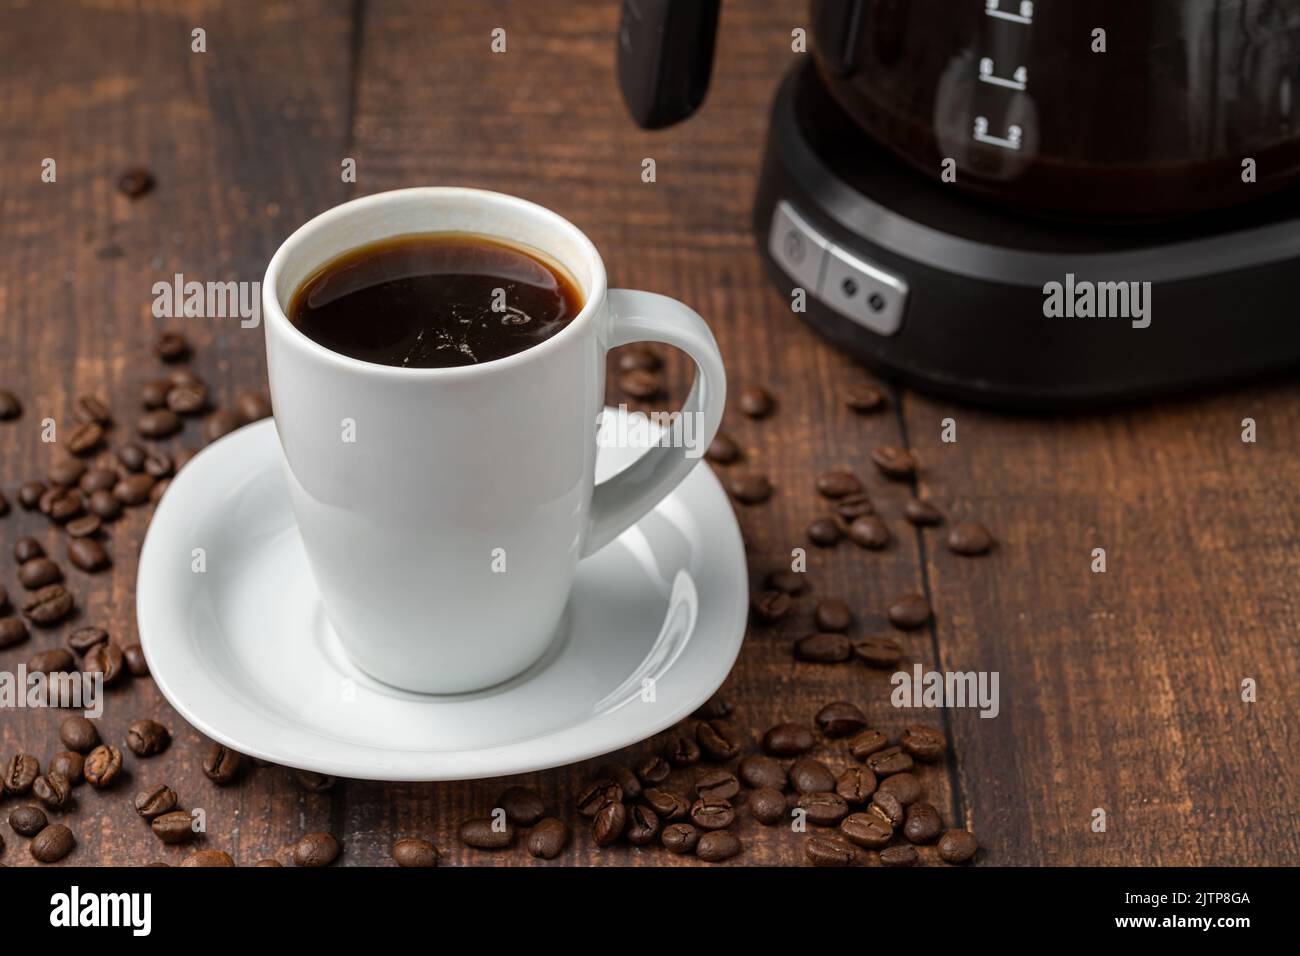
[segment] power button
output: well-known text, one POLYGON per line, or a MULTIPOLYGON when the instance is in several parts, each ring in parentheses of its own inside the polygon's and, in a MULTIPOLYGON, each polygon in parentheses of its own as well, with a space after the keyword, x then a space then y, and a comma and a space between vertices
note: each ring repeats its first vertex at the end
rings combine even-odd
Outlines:
POLYGON ((800 216, 787 201, 781 200, 774 210, 769 237, 769 255, 794 281, 795 285, 804 288, 809 294, 816 295, 828 246, 828 242, 800 216))

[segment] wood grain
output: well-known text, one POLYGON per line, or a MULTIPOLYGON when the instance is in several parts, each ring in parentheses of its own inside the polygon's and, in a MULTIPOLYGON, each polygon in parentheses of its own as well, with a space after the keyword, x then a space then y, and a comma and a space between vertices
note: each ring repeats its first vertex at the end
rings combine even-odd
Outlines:
MULTIPOLYGON (((921 770, 928 797, 949 820, 973 827, 991 864, 1295 862, 1297 614, 1297 392, 1292 382, 1193 401, 1070 419, 1005 417, 895 391, 889 411, 860 417, 843 406, 840 390, 870 377, 803 327, 763 274, 748 222, 771 95, 796 56, 788 46, 799 6, 751 2, 725 5, 713 87, 699 117, 654 134, 632 127, 612 75, 618 4, 608 0, 516 4, 376 2, 130 4, 88 0, 65 8, 16 4, 0 13, 0 128, 6 174, 0 181, 0 384, 24 398, 24 417, 0 426, 0 484, 8 495, 54 460, 36 425, 46 415, 64 423, 78 394, 97 392, 119 412, 114 443, 128 431, 140 382, 158 373, 147 347, 161 326, 180 325, 198 347, 194 366, 227 405, 241 389, 265 387, 261 332, 211 319, 166 323, 150 317, 151 284, 176 272, 203 279, 259 279, 269 254, 297 223, 348 197, 417 184, 465 184, 512 192, 554 208, 589 234, 603 252, 613 285, 664 292, 691 304, 710 321, 726 358, 731 387, 763 383, 779 396, 776 414, 761 422, 730 413, 724 426, 746 452, 734 470, 764 472, 778 489, 769 504, 738 508, 754 585, 806 543, 804 528, 825 509, 812 484, 821 470, 849 466, 863 478, 896 538, 886 552, 808 549, 813 592, 785 622, 753 626, 723 693, 755 734, 779 720, 809 721, 824 702, 850 699, 890 733, 917 722, 951 730, 949 761, 921 770), (915 714, 890 707, 888 675, 856 666, 795 663, 790 643, 809 630, 815 597, 841 596, 856 609, 855 636, 889 632, 883 606, 903 591, 926 591, 937 609, 934 628, 898 635, 910 659, 930 668, 1000 672, 1002 715, 985 721, 967 709, 915 714), (991 557, 960 559, 942 548, 943 530, 918 533, 899 517, 907 496, 920 492, 953 516, 983 519, 1000 541, 991 557), (873 445, 911 442, 925 465, 917 486, 884 481, 868 462, 873 445), (159 188, 134 203, 115 193, 117 174, 138 163, 154 169, 159 188), (1249 415, 1260 421, 1260 443, 1242 446, 1239 421, 1249 415), (1241 704, 1238 683, 1256 677, 1260 702, 1241 704), (1088 571, 1092 547, 1107 548, 1107 574, 1088 571), (58 159, 58 184, 39 181, 44 156, 58 159), (941 418, 957 419, 958 442, 939 441, 941 418), (208 53, 189 52, 193 27, 207 30, 208 53), (1107 809, 1107 832, 1090 832, 1092 808, 1107 809), (357 184, 340 181, 343 158, 356 158, 357 184), (506 29, 507 52, 490 52, 493 28, 506 29), (656 160, 656 182, 641 181, 643 159, 656 160)), ((431 785, 344 781, 326 794, 306 794, 285 768, 249 767, 237 785, 218 789, 201 774, 202 742, 144 678, 111 692, 101 734, 120 746, 131 719, 158 715, 178 738, 162 757, 127 760, 130 777, 108 792, 80 788, 69 821, 80 843, 68 864, 177 862, 187 851, 160 846, 129 807, 136 788, 164 779, 208 815, 206 843, 244 863, 279 858, 304 831, 330 829, 345 845, 343 864, 388 864, 392 840, 409 834, 434 839, 449 864, 534 865, 521 846, 495 854, 463 850, 454 837, 460 821, 487 813, 506 784, 525 782, 580 831, 556 864, 691 865, 659 849, 594 849, 571 803, 600 760, 505 780, 431 785)), ((85 623, 103 623, 123 642, 133 639, 135 558, 148 515, 141 510, 112 528, 113 571, 93 577, 69 571, 85 623)), ((0 756, 28 750, 46 761, 57 748, 58 714, 0 711, 0 756)), ((802 863, 802 835, 741 819, 742 864, 802 863)), ((17 536, 34 532, 52 550, 60 539, 41 516, 16 511, 0 521, 0 583, 19 594, 9 553, 17 536)), ((62 639, 66 626, 0 653, 3 669, 62 639)), ((690 372, 677 356, 669 360, 670 405, 684 397, 690 372)), ((31 864, 22 839, 5 831, 4 864, 31 864)), ((660 745, 655 739, 608 758, 633 765, 660 745)), ((850 760, 838 743, 818 749, 837 770, 850 760)), ((201 444, 195 424, 172 445, 201 444)))

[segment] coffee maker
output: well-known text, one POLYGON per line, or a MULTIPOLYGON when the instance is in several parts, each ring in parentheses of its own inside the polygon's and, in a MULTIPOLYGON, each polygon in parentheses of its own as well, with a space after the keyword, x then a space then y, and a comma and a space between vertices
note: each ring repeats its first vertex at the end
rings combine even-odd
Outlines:
MULTIPOLYGON (((1300 4, 1279 0, 1117 0, 815 0, 806 23, 811 43, 783 79, 773 106, 753 217, 757 242, 772 279, 802 318, 834 343, 891 378, 959 399, 1037 409, 1093 405, 1260 377, 1300 363, 1300 4)), ((634 121, 647 128, 670 127, 698 110, 707 92, 719 19, 718 0, 624 0, 618 42, 619 83, 634 121)))

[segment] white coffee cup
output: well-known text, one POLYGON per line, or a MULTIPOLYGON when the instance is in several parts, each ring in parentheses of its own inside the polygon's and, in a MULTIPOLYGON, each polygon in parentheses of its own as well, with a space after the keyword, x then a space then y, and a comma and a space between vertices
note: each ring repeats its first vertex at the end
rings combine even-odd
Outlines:
POLYGON ((526 200, 487 191, 439 187, 406 189, 359 198, 321 214, 296 230, 272 257, 263 282, 263 309, 272 402, 297 524, 327 614, 354 664, 385 683, 413 691, 454 694, 488 687, 520 673, 544 653, 562 617, 579 561, 610 542, 651 509, 687 475, 717 431, 725 402, 725 373, 715 340, 699 314, 673 299, 647 292, 607 289, 604 264, 590 240, 565 218, 526 200), (290 323, 285 311, 299 286, 329 261, 360 246, 394 236, 448 231, 476 233, 532 247, 559 262, 579 284, 585 305, 568 326, 533 348, 484 364, 446 368, 402 368, 366 362, 326 349, 290 323), (682 413, 699 423, 695 454, 665 437, 625 471, 595 486, 598 417, 603 405, 605 356, 610 348, 642 340, 676 345, 693 358, 699 371, 682 413))

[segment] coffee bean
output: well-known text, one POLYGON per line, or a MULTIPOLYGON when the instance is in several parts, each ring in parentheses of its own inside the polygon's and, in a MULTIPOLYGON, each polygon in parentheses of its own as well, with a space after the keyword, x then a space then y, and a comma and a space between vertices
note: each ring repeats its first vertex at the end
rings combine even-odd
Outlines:
POLYGON ((139 792, 134 799, 134 807, 137 813, 147 821, 171 812, 176 808, 178 801, 175 791, 167 785, 159 785, 151 789, 139 792))
POLYGON ((3 780, 3 792, 11 795, 20 796, 27 793, 40 772, 39 761, 33 756, 21 753, 12 756, 5 766, 3 780))
POLYGON ((758 822, 764 825, 773 825, 785 817, 787 810, 786 799, 779 789, 768 787, 761 787, 749 794, 747 804, 751 814, 758 822))
POLYGON ((56 753, 51 759, 49 765, 49 772, 60 774, 67 779, 70 785, 74 787, 84 782, 84 757, 80 754, 67 750, 63 750, 56 753))
POLYGON ((140 472, 143 468, 144 461, 147 455, 145 449, 140 445, 134 442, 127 442, 118 449, 118 456, 123 468, 132 473, 140 472))
POLYGON ((28 639, 29 635, 27 629, 22 620, 14 616, 0 618, 0 649, 11 647, 23 642, 28 639))
POLYGON ((707 459, 718 464, 730 464, 739 460, 742 456, 741 450, 738 444, 728 436, 718 431, 704 454, 707 459))
POLYGON ((861 804, 867 802, 875 791, 877 786, 876 776, 868 768, 853 766, 843 771, 836 780, 835 792, 849 804, 861 804))
POLYGON ((166 380, 149 380, 142 385, 140 394, 142 406, 147 410, 152 410, 165 406, 167 399, 167 395, 171 388, 171 383, 166 380))
POLYGON ((526 843, 527 850, 533 857, 550 860, 559 856, 568 843, 570 836, 569 826, 555 817, 548 817, 538 822, 529 833, 526 843))
POLYGON ((54 863, 68 856, 76 846, 76 841, 70 829, 65 824, 54 824, 46 827, 34 836, 29 846, 29 852, 39 863, 54 863))
POLYGON ((81 423, 93 423, 101 425, 108 425, 111 421, 111 412, 105 403, 95 396, 91 395, 84 395, 74 401, 73 408, 74 417, 81 423))
POLYGON ((117 471, 96 467, 85 472, 78 481, 78 487, 86 495, 92 495, 97 491, 110 491, 118 479, 117 471))
POLYGON ((596 768, 595 775, 598 779, 605 779, 612 780, 619 785, 621 792, 621 801, 628 801, 638 799, 641 793, 641 784, 635 773, 624 765, 617 763, 605 763, 596 768))
POLYGON ((93 514, 71 520, 64 528, 69 537, 75 539, 88 537, 94 535, 100 531, 102 526, 101 518, 93 514))
POLYGON ((650 786, 660 784, 667 780, 671 772, 671 766, 668 760, 659 755, 650 755, 638 767, 636 773, 642 784, 650 786))
POLYGON ((69 635, 66 641, 70 649, 79 655, 83 655, 97 645, 107 642, 109 638, 107 631, 100 627, 86 626, 75 630, 69 635))
POLYGON ((768 573, 763 584, 766 589, 780 591, 792 596, 801 594, 808 590, 807 577, 805 572, 798 572, 788 569, 778 569, 768 573))
POLYGON ((731 825, 735 819, 735 812, 732 804, 727 798, 701 797, 692 804, 689 814, 692 822, 698 827, 704 830, 716 830, 725 828, 731 825))
POLYGON ((675 823, 664 827, 661 836, 661 842, 669 852, 679 855, 690 853, 694 851, 700 839, 700 831, 688 824, 682 823, 675 823))
POLYGON ((848 407, 857 412, 862 413, 877 411, 885 407, 886 401, 884 394, 875 386, 865 383, 862 383, 847 387, 842 393, 843 400, 848 407))
POLYGON ((924 626, 931 618, 931 607, 927 599, 922 594, 910 593, 899 597, 889 604, 886 611, 887 617, 891 624, 901 629, 914 629, 924 626))
POLYGON ((931 842, 939 835, 943 828, 942 821, 938 812, 931 804, 917 803, 907 809, 903 832, 906 839, 915 844, 922 844, 931 842))
POLYGON ((778 761, 765 755, 749 755, 742 759, 738 767, 739 776, 746 785, 755 789, 768 788, 780 790, 787 784, 787 769, 778 761))
POLYGON ((80 479, 87 471, 87 466, 82 462, 74 458, 64 458, 55 462, 49 473, 50 484, 57 488, 67 488, 78 483, 80 479))
POLYGON ((62 648, 57 648, 37 653, 27 662, 27 668, 30 673, 38 673, 46 675, 68 672, 75 670, 75 661, 71 652, 62 648))
POLYGON ((930 502, 915 498, 910 498, 904 503, 903 513, 906 519, 915 526, 921 527, 941 524, 944 519, 942 512, 930 502))
POLYGON ((671 765, 679 768, 693 766, 700 760, 701 752, 699 745, 693 738, 682 734, 674 734, 667 742, 664 747, 664 755, 671 765))
POLYGON ((726 831, 716 831, 703 834, 699 839, 695 852, 697 858, 705 862, 713 863, 725 861, 737 855, 741 850, 741 843, 735 835, 726 831))
POLYGON ((973 556, 985 554, 994 546, 993 538, 985 526, 977 522, 967 521, 958 524, 951 528, 947 540, 948 549, 957 554, 965 556, 973 556))
POLYGON ((170 735, 166 727, 160 723, 151 719, 142 719, 133 722, 128 729, 127 744, 132 753, 141 758, 157 755, 165 750, 170 741, 170 735))
POLYGON ((694 787, 697 796, 703 798, 717 798, 730 800, 736 797, 740 791, 740 782, 734 774, 720 768, 711 770, 705 770, 697 776, 694 787))
POLYGON ((150 490, 148 499, 150 503, 157 504, 166 492, 170 484, 170 479, 165 479, 156 482, 150 490))
POLYGON ((864 762, 879 778, 897 773, 909 771, 913 768, 914 764, 912 757, 895 746, 877 751, 869 755, 864 762))
POLYGON ((809 524, 806 533, 810 542, 818 547, 826 548, 833 547, 842 539, 843 534, 838 524, 830 518, 818 518, 809 524))
POLYGON ((242 761, 241 754, 219 743, 213 743, 207 752, 203 761, 202 768, 205 775, 216 784, 221 785, 227 784, 234 780, 238 774, 242 761))
POLYGON ((21 403, 17 396, 11 391, 4 389, 0 389, 0 420, 11 420, 18 417, 21 413, 22 407, 21 403))
POLYGON ((63 581, 63 574, 57 563, 46 557, 36 557, 22 563, 18 572, 18 577, 21 584, 29 590, 34 590, 63 581))
POLYGON ((144 473, 157 480, 168 478, 174 473, 174 464, 171 456, 162 451, 151 451, 146 456, 143 467, 144 473))
POLYGON ((847 631, 853 622, 853 614, 846 602, 835 598, 827 598, 818 602, 815 608, 814 617, 815 623, 819 631, 828 632, 840 632, 847 631))
POLYGON ((31 511, 37 509, 40 501, 48 489, 43 482, 36 480, 30 480, 22 484, 19 489, 18 498, 20 505, 26 510, 31 511))
POLYGON ((140 643, 132 643, 122 648, 123 660, 129 673, 136 677, 147 676, 149 672, 148 664, 140 643))
POLYGON ((822 867, 844 867, 851 866, 856 862, 857 854, 852 844, 841 838, 827 836, 813 835, 804 840, 804 856, 812 865, 822 867))
POLYGON ((901 645, 892 639, 884 637, 864 638, 853 643, 853 655, 870 667, 878 669, 892 669, 902 658, 903 653, 901 645))
POLYGON ((399 867, 410 868, 431 868, 437 866, 439 859, 439 852, 434 844, 424 839, 407 837, 396 841, 393 846, 391 855, 399 867))
POLYGON ((913 453, 909 450, 893 446, 879 446, 872 451, 871 456, 873 462, 886 477, 896 480, 907 480, 913 477, 917 469, 916 459, 913 453))
MULTIPOLYGON (((155 340, 154 351, 157 357, 166 363, 174 363, 182 361, 190 355, 190 346, 185 337, 176 332, 164 332, 155 340)), ((143 172, 152 186, 152 177, 147 171, 143 172)), ((142 171, 134 170, 131 174, 137 174, 142 171)))
POLYGON ((322 793, 331 790, 336 784, 337 780, 334 776, 306 770, 294 769, 293 774, 294 778, 299 787, 308 793, 322 793))
POLYGON ((805 756, 795 760, 788 772, 789 784, 799 793, 804 794, 833 791, 835 784, 835 778, 829 769, 820 761, 805 756))
POLYGON ((717 762, 725 762, 736 758, 742 748, 744 737, 732 722, 724 720, 710 720, 697 725, 696 738, 704 754, 710 759, 717 762))
POLYGON ((196 852, 182 860, 179 866, 185 868, 235 867, 234 859, 227 853, 221 850, 209 849, 196 852))
POLYGON ((792 723, 783 723, 770 728, 765 734, 762 742, 763 748, 766 752, 775 756, 796 756, 810 751, 816 742, 811 730, 804 726, 792 723))
POLYGON ((637 343, 620 348, 617 353, 617 366, 620 371, 647 370, 656 370, 662 368, 663 360, 657 351, 644 343, 637 343))
POLYGON ((660 831, 660 823, 658 815, 651 807, 643 803, 634 804, 627 812, 627 821, 625 835, 629 843, 635 846, 645 846, 655 841, 660 831))
POLYGON ((847 660, 851 652, 851 643, 844 634, 824 632, 809 634, 794 643, 794 655, 798 660, 816 663, 835 663, 847 660))
POLYGON ((805 811, 806 819, 815 825, 824 826, 835 826, 849 813, 848 803, 834 791, 802 793, 797 799, 796 806, 805 811))
POLYGON ((110 641, 94 645, 85 655, 82 662, 82 671, 88 674, 101 674, 104 686, 110 686, 116 683, 125 673, 122 651, 110 641))
POLYGON ((852 541, 865 549, 874 550, 882 550, 890 544, 892 537, 885 523, 875 514, 855 518, 849 526, 847 534, 852 541))
POLYGON ((33 795, 49 808, 53 810, 59 810, 66 806, 70 798, 71 792, 71 785, 69 780, 60 773, 50 770, 45 775, 37 777, 33 784, 32 791, 33 795))
POLYGON ((22 537, 17 540, 14 547, 14 558, 20 565, 34 559, 44 557, 45 551, 40 542, 31 537, 22 537))
MULTIPOLYGON (((131 200, 137 200, 151 192, 155 185, 155 179, 153 175, 146 167, 132 167, 120 175, 118 182, 118 190, 131 200)), ((154 346, 161 356, 161 339, 159 345, 154 346)))
POLYGON ((79 490, 74 488, 70 488, 59 492, 46 492, 49 498, 48 507, 43 509, 53 522, 63 524, 84 513, 85 500, 79 490))
POLYGON ((78 425, 68 435, 67 444, 69 451, 75 455, 85 455, 95 450, 103 440, 104 434, 103 427, 97 423, 91 422, 78 425))
POLYGON ((837 499, 848 495, 861 493, 863 489, 861 482, 852 472, 841 469, 824 472, 816 480, 817 491, 826 498, 837 499))
POLYGON ((502 792, 495 805, 503 809, 509 822, 519 826, 529 827, 533 825, 545 815, 545 808, 541 796, 534 790, 521 786, 511 786, 502 792))
MULTIPOLYGON (((283 865, 274 859, 264 859, 254 864, 254 868, 277 868, 283 865)), ((158 864, 157 865, 165 866, 168 864, 158 864)))
POLYGON ((952 829, 943 833, 939 840, 938 847, 940 858, 946 862, 952 864, 964 863, 972 860, 978 849, 978 844, 974 836, 969 831, 952 829))
POLYGON ((620 802, 623 798, 623 791, 621 786, 616 782, 610 779, 598 779, 588 784, 579 794, 576 801, 577 808, 583 817, 593 817, 598 810, 606 803, 612 801, 620 802))
POLYGON ((839 827, 841 834, 857 846, 874 849, 885 846, 893 836, 893 828, 879 816, 868 812, 851 813, 842 820, 839 827))
POLYGON ((879 785, 879 789, 889 793, 905 806, 913 803, 921 796, 921 785, 919 779, 911 773, 903 772, 886 777, 879 785))
MULTIPOLYGON (((175 845, 190 841, 194 837, 193 818, 190 812, 181 810, 163 811, 151 819, 150 826, 153 833, 162 842, 169 845, 175 845)), ((164 794, 163 800, 167 799, 164 794)))
POLYGON ((918 854, 914 847, 904 844, 886 848, 880 852, 879 857, 882 866, 889 867, 902 867, 914 865, 918 859, 918 854))
POLYGON ((622 835, 627 825, 628 817, 626 808, 622 803, 615 801, 609 801, 598 809, 592 820, 592 834, 594 843, 601 847, 610 845, 618 840, 622 835))
POLYGON ((620 392, 630 397, 643 400, 651 399, 662 394, 664 390, 664 380, 661 374, 654 371, 635 369, 619 374, 617 381, 620 392))
POLYGON ((869 497, 865 494, 851 494, 835 501, 832 507, 843 531, 855 520, 861 517, 874 514, 874 507, 869 497))
POLYGON ((820 709, 815 717, 815 723, 828 737, 843 737, 858 733, 866 727, 866 716, 856 705, 845 701, 836 701, 827 704, 820 709))
POLYGON ((111 491, 97 490, 90 494, 89 503, 90 511, 102 521, 108 521, 116 519, 121 513, 122 508, 121 504, 111 491))
POLYGON ((48 820, 45 813, 37 806, 28 804, 14 809, 9 816, 9 823, 14 832, 25 837, 33 837, 48 825, 48 820))
POLYGON ((947 745, 945 736, 938 730, 924 726, 911 726, 904 729, 900 739, 900 744, 905 751, 918 760, 930 762, 940 759, 943 755, 947 745))
MULTIPOLYGON (((293 860, 298 867, 324 867, 334 862, 341 853, 341 847, 338 841, 332 834, 325 832, 312 832, 306 834, 297 841, 292 850, 293 860)), ((509 836, 513 841, 513 832, 509 836)))
POLYGON ((189 387, 204 384, 203 380, 194 372, 187 368, 177 368, 168 373, 167 379, 170 387, 189 387))
POLYGON ((175 385, 169 389, 166 398, 166 405, 167 409, 179 415, 196 415, 204 411, 208 406, 208 389, 204 384, 197 382, 179 385, 175 385))
POLYGON ((661 819, 669 821, 684 819, 688 814, 690 809, 690 802, 686 797, 675 791, 662 788, 653 787, 644 791, 643 796, 644 801, 652 808, 661 819))
POLYGON ((148 500, 149 494, 154 484, 154 479, 149 475, 142 473, 135 473, 118 481, 113 490, 113 495, 120 504, 128 506, 137 506, 148 500))
POLYGON ((31 623, 39 627, 52 627, 73 612, 75 602, 71 592, 61 584, 50 584, 34 593, 22 604, 22 612, 31 623))
POLYGON ((231 411, 221 409, 212 414, 205 422, 203 428, 204 439, 209 443, 213 442, 236 430, 241 424, 238 417, 231 411))
POLYGON ((771 590, 759 591, 751 601, 751 606, 755 616, 764 623, 770 623, 781 620, 788 615, 793 606, 793 602, 788 594, 782 591, 771 590))
POLYGON ((96 789, 103 789, 113 785, 122 768, 122 758, 120 750, 114 746, 101 744, 89 753, 84 763, 84 775, 88 783, 96 789))
POLYGON ((877 789, 873 797, 867 811, 879 817, 896 830, 903 824, 905 811, 903 805, 891 793, 877 789))
POLYGON ((73 537, 68 541, 67 548, 68 557, 73 565, 85 572, 95 572, 108 568, 111 562, 108 553, 96 539, 85 537, 73 537))
POLYGON ((700 720, 713 720, 728 717, 733 711, 732 703, 720 693, 716 693, 702 705, 693 712, 692 716, 700 720))
POLYGON ((741 413, 751 418, 759 419, 764 418, 771 414, 775 406, 775 401, 770 392, 761 386, 753 385, 745 385, 740 388, 737 395, 737 404, 741 413))
POLYGON ((736 500, 744 504, 757 504, 767 501, 773 493, 773 487, 765 475, 729 475, 726 485, 729 492, 736 500))
POLYGON ((878 730, 865 730, 854 737, 850 742, 850 751, 854 758, 861 760, 865 760, 871 755, 884 749, 888 746, 888 738, 884 733, 878 730))
POLYGON ((241 421, 245 424, 268 418, 272 415, 272 406, 269 398, 263 391, 242 391, 235 399, 235 409, 241 421))
POLYGON ((138 418, 136 427, 139 434, 147 438, 157 440, 169 437, 181 430, 183 424, 181 419, 175 412, 168 408, 159 408, 145 412, 138 418))
POLYGON ((100 738, 95 725, 88 719, 80 715, 67 716, 61 723, 59 731, 60 740, 68 749, 82 754, 87 753, 98 745, 100 738))

